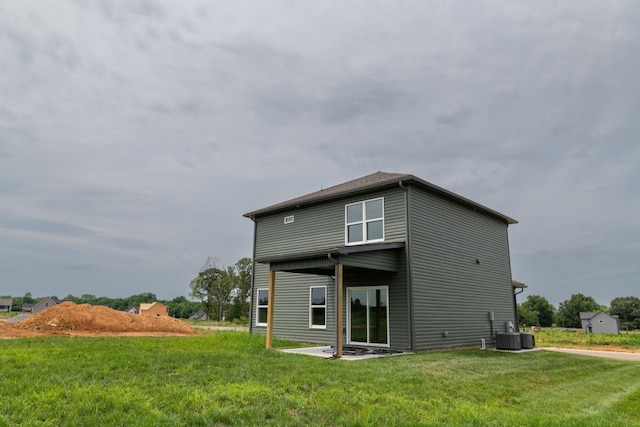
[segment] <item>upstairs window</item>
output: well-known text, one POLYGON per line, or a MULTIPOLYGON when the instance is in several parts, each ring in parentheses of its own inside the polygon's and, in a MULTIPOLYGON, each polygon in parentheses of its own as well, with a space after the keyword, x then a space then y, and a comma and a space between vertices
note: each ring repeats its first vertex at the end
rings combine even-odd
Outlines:
POLYGON ((345 229, 346 239, 346 244, 351 245, 384 241, 384 198, 378 198, 370 200, 346 205, 346 225, 345 229))

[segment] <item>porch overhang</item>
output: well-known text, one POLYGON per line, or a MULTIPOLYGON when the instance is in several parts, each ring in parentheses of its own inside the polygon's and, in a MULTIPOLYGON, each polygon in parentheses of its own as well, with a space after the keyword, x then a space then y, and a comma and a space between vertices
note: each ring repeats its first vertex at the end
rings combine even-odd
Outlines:
POLYGON ((398 250, 405 248, 404 242, 396 242, 394 243, 387 243, 351 246, 291 254, 257 258, 256 262, 269 265, 270 271, 276 271, 333 276, 335 265, 339 263, 350 269, 363 269, 392 272, 398 272, 398 250))
POLYGON ((346 270, 356 275, 359 270, 371 270, 389 272, 398 272, 399 251, 405 247, 404 242, 396 242, 394 243, 387 243, 351 246, 271 257, 256 258, 256 262, 269 265, 268 315, 266 337, 266 348, 272 349, 274 301, 276 282, 276 272, 285 272, 334 276, 336 293, 335 304, 335 340, 336 340, 334 357, 338 358, 342 357, 343 323, 343 281, 346 270))

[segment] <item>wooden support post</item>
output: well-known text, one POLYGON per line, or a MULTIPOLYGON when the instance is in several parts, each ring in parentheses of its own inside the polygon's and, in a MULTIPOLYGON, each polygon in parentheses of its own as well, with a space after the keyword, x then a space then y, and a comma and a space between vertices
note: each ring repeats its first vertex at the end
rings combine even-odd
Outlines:
POLYGON ((343 265, 339 262, 336 267, 337 272, 336 277, 337 286, 336 287, 336 329, 336 352, 335 356, 338 358, 341 358, 343 354, 343 265))
POLYGON ((275 271, 270 270, 269 275, 268 301, 267 323, 266 340, 266 349, 272 349, 273 325, 273 320, 274 302, 275 280, 275 271))

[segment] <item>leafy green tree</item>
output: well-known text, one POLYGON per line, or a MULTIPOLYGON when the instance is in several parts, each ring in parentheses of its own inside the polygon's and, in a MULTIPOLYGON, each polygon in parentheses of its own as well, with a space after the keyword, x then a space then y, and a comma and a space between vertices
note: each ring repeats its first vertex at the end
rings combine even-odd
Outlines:
POLYGON ((203 268, 196 278, 192 279, 190 285, 191 291, 190 296, 202 302, 209 319, 223 320, 225 316, 225 309, 228 307, 234 287, 234 276, 233 267, 225 268, 221 268, 217 259, 209 256, 203 268))
POLYGON ((150 303, 154 302, 158 300, 156 294, 148 292, 147 293, 143 293, 135 295, 130 296, 127 301, 125 309, 129 307, 136 307, 143 303, 150 303))
POLYGON ((636 329, 640 329, 640 298, 632 296, 620 297, 614 298, 611 302, 610 314, 614 315, 618 315, 621 325, 628 328, 636 329))
MULTIPOLYGON (((535 325, 539 326, 548 327, 553 325, 554 314, 555 310, 552 304, 544 297, 537 295, 529 295, 526 301, 522 303, 523 309, 530 313, 537 313, 537 318, 535 318, 533 323, 527 325, 531 326, 535 325)), ((526 322, 522 321, 522 317, 520 317, 523 324, 527 324, 526 322)))
POLYGON ((173 317, 187 319, 189 318, 199 310, 202 308, 202 303, 189 300, 183 296, 175 297, 172 301, 165 303, 169 308, 169 315, 173 317))
POLYGON ((83 303, 83 302, 82 298, 77 297, 71 294, 69 294, 62 299, 65 301, 72 301, 77 304, 79 304, 83 303))
POLYGON ((580 312, 589 312, 600 311, 604 308, 598 304, 592 297, 583 295, 581 292, 577 294, 574 294, 568 299, 560 303, 559 306, 556 317, 558 325, 564 327, 578 328, 582 327, 579 315, 580 312))
POLYGON ((524 325, 529 326, 539 325, 538 318, 539 320, 539 314, 536 310, 531 310, 529 307, 524 305, 524 303, 520 303, 517 307, 518 311, 518 316, 520 325, 524 325))
POLYGON ((80 297, 80 298, 84 303, 91 304, 97 299, 96 295, 90 294, 82 294, 80 297))
POLYGON ((22 302, 23 304, 28 303, 34 303, 35 301, 33 298, 31 293, 30 292, 26 292, 24 296, 22 298, 22 302))
POLYGON ((235 279, 235 293, 230 319, 248 319, 250 307, 249 300, 249 296, 251 288, 253 264, 251 259, 245 257, 236 262, 234 267, 235 279))

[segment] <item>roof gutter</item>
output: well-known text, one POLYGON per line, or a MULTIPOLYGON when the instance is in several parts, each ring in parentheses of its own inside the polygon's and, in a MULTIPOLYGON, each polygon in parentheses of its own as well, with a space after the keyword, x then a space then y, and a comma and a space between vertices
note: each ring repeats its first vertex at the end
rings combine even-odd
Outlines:
POLYGON ((257 226, 257 222, 254 217, 249 217, 254 223, 254 233, 252 255, 252 273, 251 277, 250 298, 250 312, 248 317, 249 319, 249 334, 251 335, 253 331, 252 315, 254 312, 254 301, 258 300, 254 296, 255 280, 256 260, 255 262, 256 254, 256 244, 257 226))

